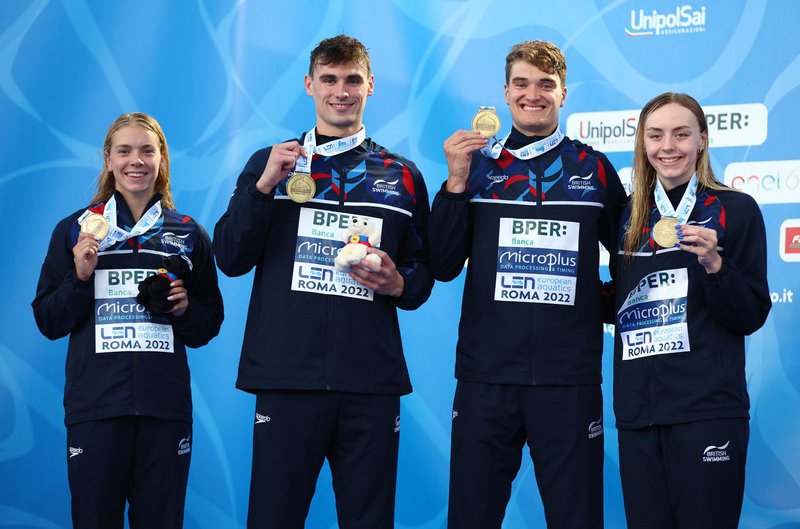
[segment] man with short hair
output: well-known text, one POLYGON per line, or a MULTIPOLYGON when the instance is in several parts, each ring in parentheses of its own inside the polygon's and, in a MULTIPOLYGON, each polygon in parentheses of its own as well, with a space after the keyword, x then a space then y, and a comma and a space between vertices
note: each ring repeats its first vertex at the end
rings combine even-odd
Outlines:
MULTIPOLYGON (((603 528, 603 442, 601 378, 602 330, 598 240, 612 249, 612 235, 625 195, 617 174, 605 156, 561 133, 558 114, 566 99, 566 63, 563 53, 553 43, 537 41, 516 44, 506 57, 505 98, 512 116, 512 132, 501 141, 489 137, 497 132, 457 131, 443 144, 450 174, 433 202, 429 232, 432 264, 436 278, 447 282, 458 276, 468 258, 456 359, 457 386, 453 410, 448 528, 500 528, 525 442, 529 446, 549 528, 603 528)), ((491 123, 491 116, 483 116, 479 128, 491 123)))
POLYGON ((256 394, 253 455, 248 528, 303 528, 322 462, 327 458, 331 468, 340 528, 393 528, 400 414, 399 396, 412 391, 402 348, 396 309, 415 310, 429 297, 433 282, 426 255, 426 229, 429 213, 428 197, 423 178, 413 163, 368 139, 362 121, 367 97, 373 94, 374 81, 366 48, 356 39, 343 35, 323 40, 312 52, 304 87, 316 106, 316 127, 292 140, 255 152, 242 171, 227 210, 215 227, 214 247, 220 269, 231 277, 256 269, 236 387, 256 394))

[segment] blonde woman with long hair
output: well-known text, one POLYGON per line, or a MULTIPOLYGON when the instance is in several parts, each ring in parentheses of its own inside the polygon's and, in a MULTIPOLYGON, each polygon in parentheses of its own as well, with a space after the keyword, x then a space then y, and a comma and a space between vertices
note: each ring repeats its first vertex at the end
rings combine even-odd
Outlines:
POLYGON ((749 400, 745 380, 744 337, 762 327, 771 306, 766 273, 766 249, 764 223, 756 202, 748 195, 730 189, 716 180, 710 164, 708 126, 701 106, 687 94, 664 93, 651 100, 641 111, 636 137, 633 167, 633 192, 622 219, 618 258, 614 393, 614 405, 619 435, 620 467, 628 528, 665 529, 704 528, 736 529, 743 499, 745 462, 749 433, 749 400))
POLYGON ((202 347, 218 333, 224 315, 209 236, 197 222, 175 210, 170 190, 169 152, 164 134, 156 120, 142 112, 120 115, 109 127, 103 145, 104 164, 99 176, 96 195, 89 205, 64 218, 55 228, 42 269, 33 308, 39 330, 51 341, 69 335, 64 403, 67 432, 67 467, 72 500, 72 519, 74 528, 123 528, 126 501, 130 528, 182 528, 184 505, 192 443, 192 407, 186 347, 202 347), (161 281, 160 291, 139 288, 161 281), (172 263, 186 263, 179 277, 172 263), (142 289, 150 296, 136 299, 142 289))

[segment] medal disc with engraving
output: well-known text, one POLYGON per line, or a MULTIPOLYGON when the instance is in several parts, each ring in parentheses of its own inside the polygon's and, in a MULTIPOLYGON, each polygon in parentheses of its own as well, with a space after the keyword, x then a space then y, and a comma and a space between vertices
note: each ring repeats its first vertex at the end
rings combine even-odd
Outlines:
POLYGON ((675 226, 679 224, 678 219, 674 217, 662 217, 655 225, 653 229, 653 239, 662 247, 667 248, 674 247, 679 241, 676 231, 675 226))
POLYGON ((81 232, 90 233, 98 239, 103 240, 109 232, 109 222, 100 214, 93 213, 86 216, 80 223, 81 228, 81 232))
POLYGON ((490 138, 494 136, 499 132, 501 127, 500 120, 496 112, 494 107, 480 107, 480 109, 475 115, 472 120, 472 129, 480 132, 483 137, 490 138))
POLYGON ((316 186, 314 181, 309 173, 295 172, 289 179, 286 186, 288 196, 296 203, 302 203, 306 202, 315 196, 316 192, 316 186))

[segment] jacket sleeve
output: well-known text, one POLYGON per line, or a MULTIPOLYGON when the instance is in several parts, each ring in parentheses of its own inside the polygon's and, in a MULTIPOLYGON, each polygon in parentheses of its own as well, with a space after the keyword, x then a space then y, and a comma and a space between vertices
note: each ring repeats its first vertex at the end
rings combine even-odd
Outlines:
POLYGON ((469 191, 454 193, 447 191, 445 181, 434 199, 431 214, 429 235, 431 260, 434 276, 438 280, 447 282, 453 280, 460 274, 471 251, 472 230, 469 206, 469 191))
POLYGON ((618 242, 621 228, 620 223, 621 214, 627 203, 628 198, 615 169, 608 159, 601 153, 594 151, 598 158, 598 164, 602 166, 606 181, 607 189, 607 198, 601 218, 599 228, 600 241, 609 253, 609 272, 612 279, 601 286, 601 308, 604 323, 615 323, 616 319, 615 295, 618 252, 618 242))
POLYGON ((73 215, 59 223, 52 235, 44 262, 41 270, 35 298, 32 303, 35 321, 41 333, 51 341, 68 335, 75 329, 90 315, 94 299, 94 284, 93 277, 88 281, 81 281, 76 275, 72 251, 77 238, 78 229, 73 215))
POLYGON ((423 304, 429 297, 433 287, 434 279, 429 260, 427 234, 428 230, 430 211, 428 192, 423 178, 416 167, 408 162, 407 167, 413 177, 416 201, 411 221, 398 249, 396 267, 404 279, 404 290, 399 298, 387 298, 399 308, 405 310, 414 310, 423 304))
POLYGON ((609 264, 611 276, 615 278, 616 266, 616 260, 618 235, 621 228, 619 225, 621 214, 627 203, 627 196, 615 169, 605 156, 595 151, 598 156, 598 165, 602 167, 605 175, 607 190, 607 199, 603 209, 599 229, 600 241, 610 254, 609 264))
POLYGON ((727 217, 729 224, 722 259, 722 267, 716 274, 705 274, 705 294, 711 313, 719 323, 733 333, 748 335, 759 329, 765 322, 771 307, 771 302, 767 278, 767 259, 765 229, 762 215, 755 201, 747 195, 742 195, 743 207, 741 211, 728 211, 727 217))
POLYGON ((253 154, 238 178, 236 187, 229 202, 228 208, 216 224, 214 231, 213 248, 219 268, 222 272, 231 277, 243 275, 249 272, 259 261, 265 245, 269 223, 274 201, 274 192, 266 195, 257 190, 255 184, 262 173, 269 157, 270 149, 263 149, 253 154))
POLYGON ((189 297, 189 304, 186 311, 180 316, 170 316, 172 327, 187 347, 196 348, 205 345, 218 334, 224 317, 223 301, 219 288, 211 243, 207 232, 197 223, 199 234, 198 240, 190 256, 193 267, 189 283, 186 287, 189 297))

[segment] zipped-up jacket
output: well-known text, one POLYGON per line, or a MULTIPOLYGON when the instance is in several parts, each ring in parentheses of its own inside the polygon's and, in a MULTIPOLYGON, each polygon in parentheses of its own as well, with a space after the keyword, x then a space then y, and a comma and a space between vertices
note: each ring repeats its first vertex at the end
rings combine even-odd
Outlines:
MULTIPOLYGON (((614 405, 617 428, 633 429, 654 425, 672 424, 719 418, 749 418, 749 399, 745 379, 745 337, 763 326, 771 307, 767 277, 765 231, 763 219, 755 201, 747 194, 731 190, 698 190, 696 203, 687 222, 716 230, 722 269, 709 275, 699 263, 696 255, 676 248, 662 248, 649 235, 635 256, 626 260, 624 253, 624 229, 620 230, 618 245, 617 302, 614 381, 614 405)), ((675 205, 681 199, 686 184, 666 192, 675 205)), ((648 235, 661 216, 657 208, 652 205, 647 230, 648 235)), ((626 226, 631 212, 627 207, 622 216, 621 226, 626 226)))
MULTIPOLYGON (((66 424, 130 415, 144 415, 185 422, 192 422, 191 389, 186 347, 201 347, 218 334, 224 315, 210 240, 203 228, 189 217, 165 208, 157 222, 145 233, 115 244, 98 253, 98 264, 90 280, 82 281, 76 275, 72 250, 78 240, 80 229, 77 219, 86 209, 81 209, 59 222, 52 235, 32 306, 36 322, 43 335, 52 340, 69 335, 64 402, 66 424), (173 254, 183 255, 190 261, 192 270, 185 284, 189 298, 188 309, 181 316, 149 314, 135 299, 139 283, 163 265, 164 257, 173 254)), ((117 208, 117 225, 130 231, 135 223, 122 195, 115 193, 117 208)), ((96 204, 90 209, 101 212, 104 204, 96 204)), ((158 194, 151 201, 148 208, 162 197, 158 194)))
MULTIPOLYGON (((270 195, 259 192, 255 186, 267 163, 272 148, 255 151, 241 173, 227 210, 215 226, 214 243, 219 268, 228 276, 239 276, 255 270, 236 387, 251 392, 274 389, 330 390, 380 394, 405 394, 412 390, 403 352, 396 309, 412 310, 420 306, 430 295, 434 279, 428 264, 426 234, 429 213, 428 194, 422 177, 414 164, 367 139, 354 149, 333 156, 313 155, 311 169, 316 188, 313 198, 304 203, 294 203, 287 194, 285 178, 270 195), (333 259, 344 244, 339 237, 351 216, 367 217, 380 231, 380 248, 390 256, 404 280, 404 292, 398 298, 372 293, 345 273, 333 271, 333 259)), ((328 138, 318 138, 321 145, 328 138)))
MULTIPOLYGON (((625 194, 615 170, 605 156, 576 141, 565 138, 551 150, 526 161, 518 159, 504 149, 497 160, 474 152, 465 193, 449 193, 443 184, 433 203, 430 229, 431 257, 436 278, 447 282, 458 276, 467 262, 457 349, 455 374, 458 380, 487 383, 530 385, 585 385, 601 383, 602 326, 601 311, 601 282, 599 276, 599 241, 609 248, 625 194)), ((513 149, 532 141, 513 129, 506 146, 513 149)))

